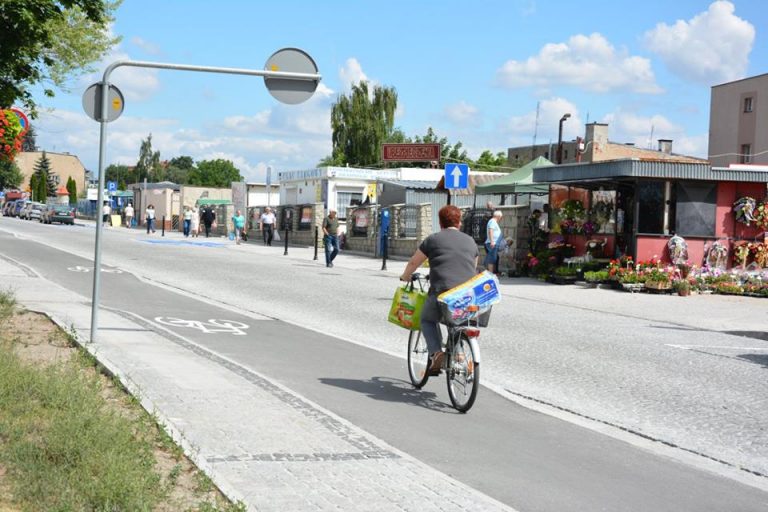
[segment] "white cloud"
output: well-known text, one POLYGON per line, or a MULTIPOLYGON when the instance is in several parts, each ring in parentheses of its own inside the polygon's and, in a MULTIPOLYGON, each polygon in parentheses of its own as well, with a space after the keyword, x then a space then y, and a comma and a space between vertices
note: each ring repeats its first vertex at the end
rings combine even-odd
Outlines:
MULTIPOLYGON (((156 69, 123 66, 116 69, 110 76, 110 82, 117 87, 128 101, 145 101, 152 97, 160 88, 160 82, 158 78, 156 69)), ((114 62, 124 60, 132 60, 128 54, 116 48, 95 65, 96 72, 85 75, 80 79, 80 86, 84 89, 94 83, 101 81, 105 69, 114 62)))
POLYGON ((131 39, 131 43, 138 47, 146 53, 152 55, 159 55, 162 53, 159 46, 138 36, 136 36, 131 39))
POLYGON ((443 110, 443 113, 448 120, 455 123, 463 125, 475 125, 479 123, 479 112, 478 108, 462 100, 459 102, 445 106, 443 110))
POLYGON ((731 1, 719 0, 712 3, 706 11, 695 16, 689 21, 679 20, 673 25, 659 23, 656 28, 645 33, 645 41, 649 49, 660 56, 670 70, 688 79, 707 85, 711 85, 744 77, 748 66, 748 59, 755 37, 755 29, 753 25, 734 14, 735 8, 731 1))
POLYGON ((574 86, 593 92, 628 91, 653 94, 662 92, 661 88, 656 84, 650 61, 643 57, 627 55, 626 50, 617 50, 605 37, 598 33, 594 33, 588 36, 580 34, 571 37, 567 43, 547 43, 540 51, 538 55, 530 57, 525 61, 510 60, 497 70, 497 83, 504 87, 513 88, 532 86, 545 88, 560 85, 574 86))
POLYGON ((367 75, 363 72, 362 67, 358 60, 351 56, 339 70, 339 78, 345 90, 351 89, 351 86, 362 81, 370 81, 367 75))
POLYGON ((572 115, 563 123, 563 140, 571 140, 583 133, 584 127, 577 106, 564 98, 554 97, 540 102, 538 126, 538 130, 536 130, 536 109, 522 115, 511 117, 503 123, 502 130, 516 138, 517 143, 523 144, 531 142, 535 130, 537 134, 537 145, 551 141, 556 142, 558 138, 559 124, 561 118, 567 113, 572 115))

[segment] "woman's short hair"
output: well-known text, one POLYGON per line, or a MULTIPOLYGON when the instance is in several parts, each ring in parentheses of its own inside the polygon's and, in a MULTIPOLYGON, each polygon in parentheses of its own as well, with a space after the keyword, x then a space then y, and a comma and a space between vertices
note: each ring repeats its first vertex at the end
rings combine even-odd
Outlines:
POLYGON ((502 213, 500 210, 497 210, 493 212, 493 217, 496 217, 501 218, 503 214, 502 213))
POLYGON ((459 227, 461 222, 461 211, 458 207, 451 205, 446 205, 440 209, 438 214, 440 227, 444 229, 451 227, 459 227))

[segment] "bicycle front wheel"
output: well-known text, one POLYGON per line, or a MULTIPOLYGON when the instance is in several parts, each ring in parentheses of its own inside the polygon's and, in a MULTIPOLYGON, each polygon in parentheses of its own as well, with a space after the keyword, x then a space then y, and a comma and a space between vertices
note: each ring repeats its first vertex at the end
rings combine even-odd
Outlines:
POLYGON ((419 389, 425 385, 429 377, 427 370, 429 362, 429 354, 425 338, 420 331, 410 331, 409 335, 408 350, 408 368, 410 380, 415 388, 419 389))
POLYGON ((466 334, 462 333, 457 339, 449 356, 447 375, 447 381, 449 396, 454 408, 463 413, 468 411, 472 406, 476 398, 479 387, 479 364, 475 359, 474 352, 466 334))

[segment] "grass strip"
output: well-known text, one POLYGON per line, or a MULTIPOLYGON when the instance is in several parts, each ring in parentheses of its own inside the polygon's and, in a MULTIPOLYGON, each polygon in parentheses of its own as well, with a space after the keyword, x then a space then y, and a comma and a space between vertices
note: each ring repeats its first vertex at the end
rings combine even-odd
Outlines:
POLYGON ((80 511, 150 511, 165 493, 161 478, 153 469, 155 462, 151 441, 151 425, 148 420, 126 418, 105 407, 98 375, 84 371, 83 362, 76 359, 63 364, 41 368, 25 364, 13 351, 9 343, 0 344, 0 460, 7 468, 15 499, 25 510, 80 511))

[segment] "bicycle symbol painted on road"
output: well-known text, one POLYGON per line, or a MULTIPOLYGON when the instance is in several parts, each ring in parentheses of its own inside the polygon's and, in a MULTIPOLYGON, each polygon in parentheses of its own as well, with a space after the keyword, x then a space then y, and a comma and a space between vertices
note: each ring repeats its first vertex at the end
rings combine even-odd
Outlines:
MULTIPOLYGON (((68 267, 67 270, 74 272, 87 273, 91 272, 92 269, 89 267, 78 266, 72 267, 68 267)), ((106 268, 102 268, 101 271, 105 273, 121 274, 123 271, 116 268, 112 269, 106 268)))
POLYGON ((176 327, 184 327, 198 330, 206 334, 217 333, 228 333, 233 335, 242 336, 248 334, 243 330, 249 328, 249 325, 241 322, 226 320, 214 319, 210 319, 206 322, 195 320, 188 320, 172 317, 156 317, 155 321, 161 324, 176 327))

